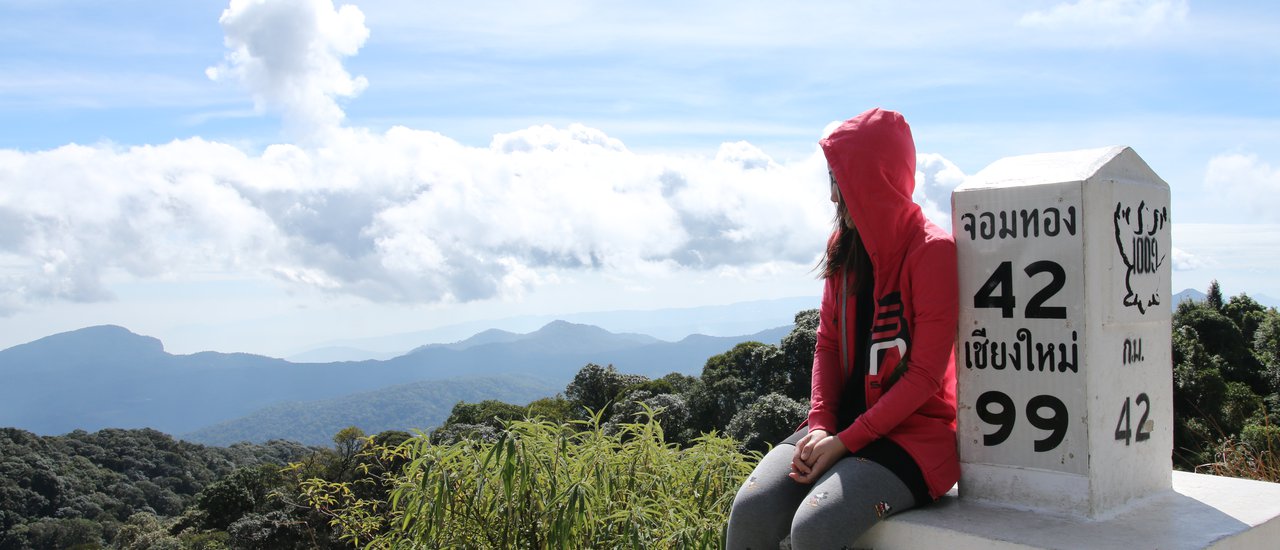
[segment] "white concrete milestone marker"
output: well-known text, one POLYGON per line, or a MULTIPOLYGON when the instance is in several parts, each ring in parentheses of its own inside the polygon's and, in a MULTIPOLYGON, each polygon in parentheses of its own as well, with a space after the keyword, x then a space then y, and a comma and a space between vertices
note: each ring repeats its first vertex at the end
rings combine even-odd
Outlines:
POLYGON ((952 195, 953 232, 958 248, 960 311, 957 357, 959 414, 958 438, 962 467, 959 496, 1096 518, 1109 515, 1129 500, 1170 488, 1172 466, 1171 251, 1168 187, 1131 148, 1113 148, 1013 157, 997 161, 961 185, 952 195))

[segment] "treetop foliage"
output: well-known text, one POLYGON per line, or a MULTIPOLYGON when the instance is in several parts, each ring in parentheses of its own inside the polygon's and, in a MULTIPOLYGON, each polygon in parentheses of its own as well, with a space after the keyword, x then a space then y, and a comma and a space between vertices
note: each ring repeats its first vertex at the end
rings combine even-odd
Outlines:
POLYGON ((227 447, 208 447, 181 441, 154 430, 105 429, 94 433, 76 431, 60 436, 40 436, 14 428, 0 428, 0 549, 98 547, 121 533, 133 537, 144 517, 177 517, 210 496, 218 485, 242 471, 264 468, 271 471, 314 451, 293 442, 274 441, 261 445, 240 444, 227 447))
POLYGON ((1178 467, 1279 481, 1276 454, 1280 449, 1280 416, 1280 317, 1275 308, 1265 308, 1243 293, 1224 301, 1218 283, 1213 281, 1203 302, 1184 301, 1175 308, 1172 325, 1175 439, 1174 462, 1178 467), (1240 462, 1255 464, 1250 468, 1237 467, 1240 462))

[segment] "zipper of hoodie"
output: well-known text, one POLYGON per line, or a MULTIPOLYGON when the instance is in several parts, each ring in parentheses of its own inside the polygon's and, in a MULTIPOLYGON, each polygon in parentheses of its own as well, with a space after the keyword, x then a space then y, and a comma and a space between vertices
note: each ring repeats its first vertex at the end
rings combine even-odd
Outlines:
POLYGON ((847 270, 842 270, 841 275, 841 285, 840 316, 839 323, 841 335, 840 353, 842 369, 847 383, 851 375, 848 358, 848 337, 847 310, 848 295, 847 274, 847 270))

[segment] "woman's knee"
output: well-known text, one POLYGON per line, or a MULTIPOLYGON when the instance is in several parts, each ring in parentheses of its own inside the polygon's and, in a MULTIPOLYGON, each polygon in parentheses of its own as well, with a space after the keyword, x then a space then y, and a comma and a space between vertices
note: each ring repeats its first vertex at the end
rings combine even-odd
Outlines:
POLYGON ((779 499, 767 491, 759 491, 748 482, 741 487, 736 494, 731 507, 730 522, 743 521, 754 522, 777 514, 783 506, 779 506, 779 499))
POLYGON ((875 519, 849 507, 849 503, 825 492, 815 490, 796 511, 791 524, 791 547, 795 550, 841 548, 849 546, 863 532, 870 528, 875 519))
POLYGON ((864 533, 881 520, 894 513, 912 507, 914 501, 908 489, 888 470, 877 464, 856 459, 843 460, 815 484, 812 491, 796 511, 791 524, 792 548, 798 550, 813 548, 840 548, 851 545, 864 533))
POLYGON ((797 503, 804 495, 807 488, 796 483, 788 478, 791 450, 774 448, 761 462, 740 487, 734 498, 730 514, 730 528, 756 529, 766 526, 770 529, 782 529, 784 532, 797 503))

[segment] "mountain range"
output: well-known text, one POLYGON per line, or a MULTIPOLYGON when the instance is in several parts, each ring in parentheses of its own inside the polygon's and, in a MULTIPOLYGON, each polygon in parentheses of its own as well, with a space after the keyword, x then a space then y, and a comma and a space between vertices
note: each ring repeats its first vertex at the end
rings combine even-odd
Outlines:
MULTIPOLYGON (((107 324, 50 336, 0 351, 0 426, 12 426, 48 435, 83 429, 150 427, 199 442, 215 444, 283 438, 323 445, 337 429, 354 424, 371 433, 388 429, 429 429, 442 422, 455 402, 495 399, 521 404, 559 392, 586 363, 612 364, 622 371, 656 377, 672 372, 697 375, 708 358, 749 340, 776 343, 791 330, 790 325, 742 336, 710 336, 695 334, 673 342, 637 332, 613 332, 597 326, 557 320, 525 333, 492 328, 455 342, 422 345, 392 357, 354 361, 302 362, 250 354, 206 352, 183 355, 168 354, 160 340, 107 324)), ((697 311, 685 322, 723 320, 725 315, 777 314, 772 310, 791 302, 773 301, 723 307, 713 312, 697 311)), ((615 325, 643 326, 656 321, 630 313, 613 315, 615 325)), ((1203 300, 1205 294, 1188 288, 1172 297, 1171 308, 1184 299, 1203 300)), ((381 343, 405 344, 407 335, 398 335, 381 343)), ((1269 297, 1255 296, 1265 306, 1275 305, 1269 297)))
POLYGON ((1198 302, 1202 301, 1206 298, 1206 294, 1197 290, 1189 288, 1174 294, 1171 304, 1172 309, 1176 310, 1178 304, 1184 301, 1189 301, 1198 302))
MULTIPOLYGON (((790 325, 739 337, 689 336, 674 343, 635 333, 613 333, 595 326, 554 321, 527 335, 490 329, 456 343, 425 345, 393 359, 322 363, 299 363, 251 354, 205 352, 186 355, 167 354, 160 340, 133 333, 123 327, 104 325, 58 334, 0 351, 0 426, 12 426, 43 434, 58 434, 78 429, 150 427, 171 434, 205 434, 215 440, 214 426, 289 403, 331 401, 362 392, 414 390, 394 386, 418 383, 417 393, 432 384, 452 388, 455 394, 435 393, 444 408, 460 400, 536 398, 561 390, 586 363, 613 364, 622 372, 659 376, 672 372, 697 375, 707 359, 747 340, 776 343, 791 330, 790 325), (492 389, 504 386, 496 378, 519 376, 523 381, 506 383, 515 386, 532 382, 542 385, 521 396, 466 390, 460 378, 487 377, 480 385, 492 389)), ((400 429, 432 427, 425 416, 421 422, 400 429)))
MULTIPOLYGON (((1174 294, 1171 304, 1172 308, 1176 310, 1178 304, 1183 301, 1188 300, 1199 302, 1204 300, 1206 296, 1205 292, 1189 288, 1174 294)), ((1267 295, 1258 294, 1248 296, 1263 307, 1280 307, 1280 301, 1267 295)))
POLYGON ((276 439, 284 439, 310 445, 329 445, 337 432, 348 426, 357 426, 369 435, 388 430, 426 430, 444 424, 455 404, 461 401, 473 403, 489 399, 520 405, 563 391, 563 386, 554 386, 530 377, 511 375, 500 377, 484 377, 426 381, 397 385, 374 391, 356 393, 332 399, 282 403, 262 408, 247 415, 179 435, 184 440, 209 445, 224 446, 240 442, 263 443, 276 439))
POLYGON ((817 307, 820 298, 809 296, 742 302, 722 305, 648 310, 628 310, 585 312, 554 315, 532 315, 459 323, 423 330, 372 337, 327 341, 284 355, 286 359, 295 362, 329 362, 374 359, 384 360, 399 356, 425 343, 454 342, 487 330, 515 333, 529 333, 556 320, 599 327, 614 333, 639 333, 670 342, 678 341, 692 334, 715 336, 737 336, 790 323, 796 312, 817 307))

